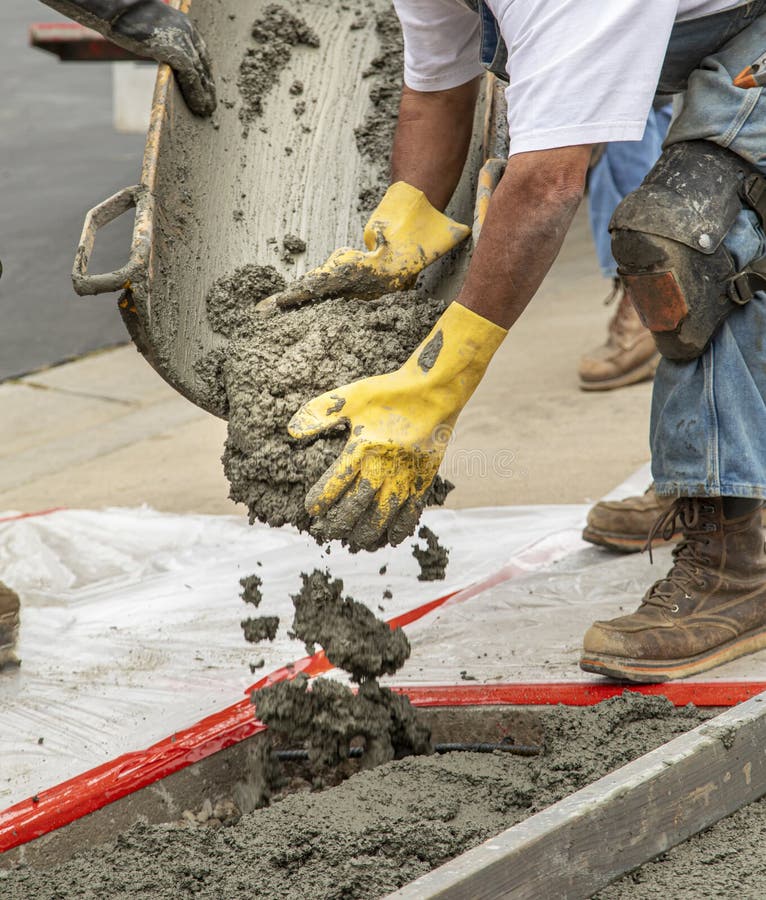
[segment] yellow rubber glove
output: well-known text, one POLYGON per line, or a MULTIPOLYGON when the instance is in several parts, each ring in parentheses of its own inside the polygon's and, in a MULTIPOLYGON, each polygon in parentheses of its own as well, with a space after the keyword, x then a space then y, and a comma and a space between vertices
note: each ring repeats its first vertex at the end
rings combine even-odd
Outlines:
POLYGON ((310 490, 306 499, 306 509, 315 520, 311 530, 322 539, 345 539, 352 547, 373 550, 385 543, 396 545, 413 533, 423 508, 423 498, 438 470, 458 416, 479 383, 493 355, 508 331, 453 301, 409 360, 394 373, 367 378, 328 392, 306 403, 295 415, 287 427, 294 438, 310 438, 344 423, 349 429, 349 439, 341 455, 310 490))
POLYGON ((454 221, 431 206, 424 193, 404 182, 392 184, 364 228, 365 251, 345 247, 335 251, 324 264, 310 271, 301 279, 281 293, 264 301, 258 306, 288 308, 312 300, 330 297, 349 296, 371 298, 411 287, 422 270, 463 241, 471 232, 470 228, 454 221))

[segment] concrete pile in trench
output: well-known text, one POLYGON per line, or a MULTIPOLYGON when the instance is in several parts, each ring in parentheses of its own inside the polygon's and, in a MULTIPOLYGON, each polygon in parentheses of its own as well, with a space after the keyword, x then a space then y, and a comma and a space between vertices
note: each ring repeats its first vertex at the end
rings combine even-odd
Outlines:
MULTIPOLYGON (((137 824, 113 841, 78 854, 71 860, 42 871, 26 868, 0 874, 0 892, 5 900, 59 900, 63 897, 97 897, 102 900, 144 897, 166 900, 189 896, 200 898, 305 900, 308 896, 332 900, 372 900, 387 894, 708 718, 712 713, 688 707, 676 710, 666 698, 627 694, 588 708, 551 707, 541 711, 544 733, 543 754, 528 759, 504 754, 454 753, 398 759, 359 774, 328 790, 292 793, 271 806, 246 814, 226 827, 187 823, 183 826, 137 824)), ((737 823, 751 830, 746 842, 750 893, 738 882, 736 865, 727 865, 728 882, 717 880, 716 848, 708 841, 709 852, 695 876, 687 874, 688 891, 676 892, 666 884, 656 896, 699 897, 700 885, 714 884, 711 895, 760 897, 766 884, 764 804, 753 804, 749 820, 737 823)), ((627 884, 625 892, 606 892, 603 897, 635 898, 656 895, 627 884)))
POLYGON ((305 675, 263 688, 252 695, 257 715, 275 735, 293 746, 307 748, 316 784, 322 784, 324 773, 347 761, 352 742, 364 746, 361 768, 371 768, 394 759, 431 752, 430 731, 421 721, 407 698, 381 686, 378 681, 381 676, 394 674, 407 660, 411 651, 409 642, 401 628, 391 629, 387 623, 379 619, 363 604, 343 595, 343 582, 315 569, 311 574, 302 574, 302 587, 292 598, 295 611, 291 634, 304 643, 308 653, 313 654, 319 644, 333 665, 349 674, 356 690, 332 679, 318 678, 310 685, 305 675))

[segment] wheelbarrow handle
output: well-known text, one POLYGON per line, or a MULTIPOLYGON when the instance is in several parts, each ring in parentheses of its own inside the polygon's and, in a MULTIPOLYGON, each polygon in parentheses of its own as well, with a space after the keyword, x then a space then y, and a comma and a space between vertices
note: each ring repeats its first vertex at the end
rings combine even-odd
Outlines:
POLYGON ((131 287, 136 281, 145 279, 148 269, 151 246, 152 212, 153 197, 146 187, 138 184, 123 189, 89 211, 86 216, 72 271, 72 279, 75 292, 81 296, 111 292, 131 287), (97 231, 134 207, 136 211, 130 258, 124 266, 111 272, 100 274, 88 275, 88 266, 93 252, 97 231))
POLYGON ((484 164, 479 173, 477 182, 474 218, 472 233, 474 244, 478 241, 486 216, 491 198, 504 173, 507 160, 498 158, 490 158, 484 164))

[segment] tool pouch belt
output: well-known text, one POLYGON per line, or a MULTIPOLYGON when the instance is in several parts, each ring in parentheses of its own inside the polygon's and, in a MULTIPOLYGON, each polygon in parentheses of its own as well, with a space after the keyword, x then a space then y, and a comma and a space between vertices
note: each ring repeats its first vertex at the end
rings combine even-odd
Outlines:
POLYGON ((738 306, 748 302, 757 290, 766 289, 766 257, 753 261, 744 271, 738 271, 723 241, 741 210, 750 207, 760 216, 762 226, 766 209, 766 181, 743 160, 730 151, 706 140, 675 143, 665 150, 641 186, 620 203, 611 219, 612 249, 621 276, 641 320, 652 332, 660 354, 671 360, 688 361, 702 355, 723 320, 738 306))

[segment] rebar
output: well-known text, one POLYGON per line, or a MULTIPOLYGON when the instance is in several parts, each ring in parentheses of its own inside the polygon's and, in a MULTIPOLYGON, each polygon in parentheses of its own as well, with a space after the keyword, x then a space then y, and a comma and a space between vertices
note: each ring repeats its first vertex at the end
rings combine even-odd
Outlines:
MULTIPOLYGON (((517 744, 509 742, 493 743, 479 742, 477 743, 438 743, 433 746, 434 752, 438 754, 453 752, 463 752, 490 753, 498 751, 515 755, 527 757, 538 755, 542 752, 541 746, 517 744)), ((308 761, 310 752, 306 749, 274 750, 275 757, 282 762, 291 762, 308 761)), ((353 747, 349 749, 348 758, 357 759, 364 755, 364 747, 353 747)))

